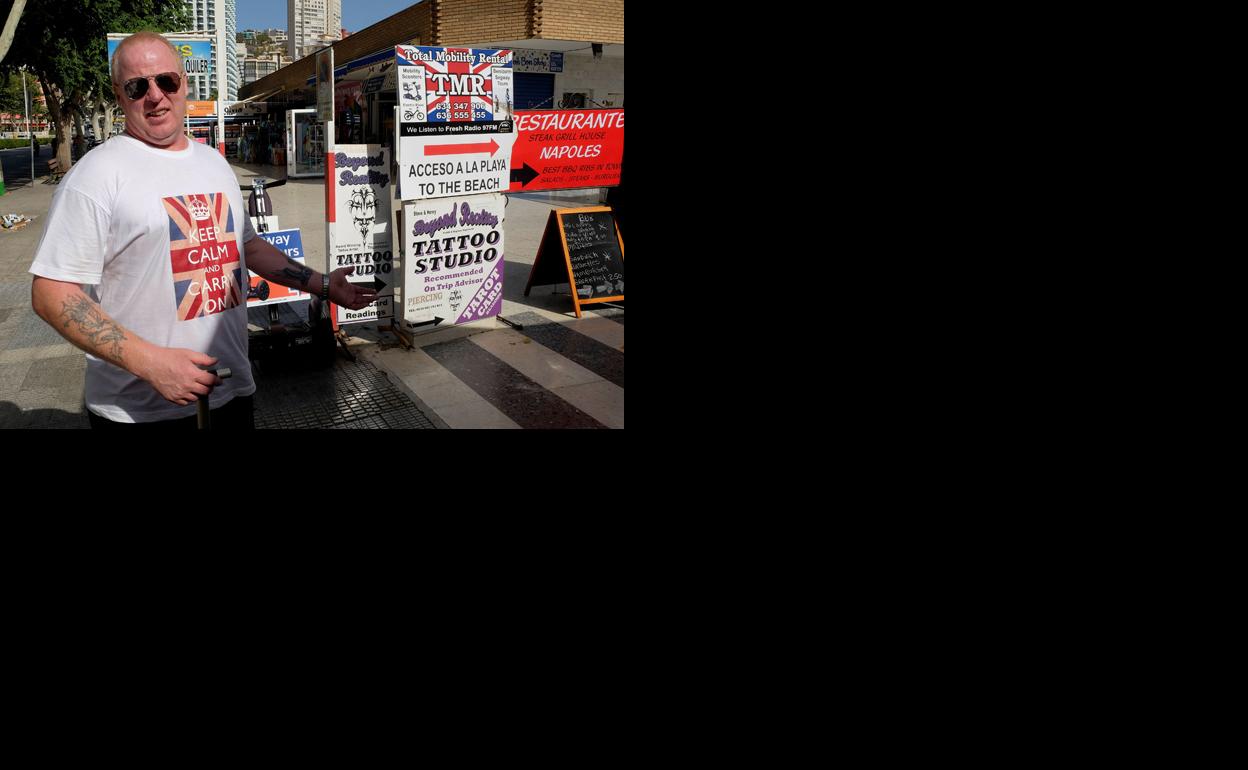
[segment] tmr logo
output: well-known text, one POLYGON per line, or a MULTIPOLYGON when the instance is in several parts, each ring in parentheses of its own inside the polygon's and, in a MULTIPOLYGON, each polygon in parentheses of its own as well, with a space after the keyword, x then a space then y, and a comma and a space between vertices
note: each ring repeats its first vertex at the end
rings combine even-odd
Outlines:
POLYGON ((487 79, 482 75, 442 73, 427 74, 427 81, 432 87, 433 92, 441 96, 487 96, 485 86, 487 79))

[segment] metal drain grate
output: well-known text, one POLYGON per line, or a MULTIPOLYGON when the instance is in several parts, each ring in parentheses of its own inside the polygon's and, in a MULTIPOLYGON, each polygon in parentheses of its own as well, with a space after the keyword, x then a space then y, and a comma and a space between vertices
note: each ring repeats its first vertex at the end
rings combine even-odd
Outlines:
POLYGON ((253 366, 257 387, 255 402, 255 424, 257 429, 344 429, 399 428, 432 429, 437 427, 372 364, 357 358, 354 362, 339 357, 331 368, 316 371, 290 372, 264 371, 262 365, 253 366))

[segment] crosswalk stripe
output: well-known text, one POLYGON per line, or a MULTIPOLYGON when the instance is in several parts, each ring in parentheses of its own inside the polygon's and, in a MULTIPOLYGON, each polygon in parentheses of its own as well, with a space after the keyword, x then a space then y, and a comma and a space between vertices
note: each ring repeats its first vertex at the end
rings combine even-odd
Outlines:
MULTIPOLYGON (((535 307, 526 307, 518 313, 532 312, 549 321, 561 324, 579 333, 596 340, 602 344, 617 350, 623 351, 624 339, 624 328, 622 323, 614 323, 606 318, 590 313, 585 314, 581 319, 570 319, 566 315, 535 307)), ((514 311, 504 314, 508 320, 513 320, 514 311)))
POLYGON ((384 352, 376 351, 370 356, 373 362, 399 379, 404 386, 452 429, 498 428, 517 429, 518 425, 421 349, 407 351, 393 350, 384 352))
MULTIPOLYGON (((605 327, 601 325, 611 323, 602 319, 584 319, 575 322, 557 323, 531 311, 508 316, 510 320, 523 325, 523 334, 560 355, 619 387, 624 388, 625 355, 621 350, 614 346, 603 344, 585 333, 591 330, 604 335, 605 327)), ((613 340, 618 339, 622 348, 623 326, 615 326, 620 330, 618 337, 609 337, 613 340)))
POLYGON ((536 344, 526 335, 510 329, 474 336, 470 340, 526 377, 609 428, 624 428, 624 390, 617 385, 605 381, 595 373, 541 344, 536 344))
POLYGON ((585 307, 584 309, 588 315, 609 320, 614 323, 623 326, 625 322, 625 315, 622 308, 608 308, 602 305, 585 307))
MULTIPOLYGON (((487 341, 473 341, 478 337, 508 335, 509 329, 423 347, 425 353, 460 381, 522 428, 602 428, 607 426, 488 351, 481 345, 487 341)), ((584 400, 595 393, 589 387, 575 394, 578 400, 584 400)), ((575 383, 582 386, 599 384, 573 375, 575 383)), ((441 409, 429 404, 449 423, 441 409)), ((565 380, 568 387, 574 387, 571 380, 565 380)), ((419 398, 425 400, 424 394, 418 391, 419 398)))

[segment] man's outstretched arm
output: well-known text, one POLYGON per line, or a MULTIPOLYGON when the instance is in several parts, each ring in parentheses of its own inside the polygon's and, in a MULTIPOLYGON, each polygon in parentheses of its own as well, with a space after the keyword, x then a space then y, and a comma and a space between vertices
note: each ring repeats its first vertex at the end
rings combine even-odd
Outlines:
MULTIPOLYGON (((264 279, 277 284, 319 296, 322 290, 322 274, 287 256, 259 236, 245 244, 246 263, 249 270, 264 279)), ((362 284, 350 283, 346 277, 355 271, 351 268, 338 268, 330 274, 330 301, 353 310, 359 310, 376 300, 376 292, 362 284)))

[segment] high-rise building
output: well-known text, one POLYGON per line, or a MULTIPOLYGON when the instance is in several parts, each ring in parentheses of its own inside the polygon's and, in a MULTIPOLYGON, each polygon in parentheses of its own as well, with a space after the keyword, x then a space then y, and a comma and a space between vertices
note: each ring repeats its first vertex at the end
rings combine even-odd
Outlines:
POLYGON ((341 39, 341 0, 287 0, 288 12, 289 53, 292 59, 298 60, 341 39))
MULTIPOLYGON (((183 0, 192 14, 193 22, 191 31, 202 34, 215 34, 217 25, 216 18, 216 7, 218 3, 223 5, 226 46, 225 58, 226 66, 226 92, 223 98, 228 101, 237 101, 237 92, 240 85, 240 75, 236 57, 236 0, 183 0)), ((201 100, 208 100, 212 92, 217 89, 216 66, 220 58, 216 50, 216 39, 212 43, 213 55, 209 74, 205 76, 188 76, 188 99, 201 100)))
POLYGON ((243 62, 243 84, 253 82, 275 72, 279 69, 279 55, 274 55, 270 57, 247 57, 243 62))
POLYGON ((237 21, 236 0, 225 0, 225 38, 227 50, 226 59, 228 63, 227 70, 227 93, 225 97, 227 101, 236 101, 238 89, 241 84, 241 74, 237 65, 236 37, 237 21))
POLYGON ((237 32, 236 54, 241 84, 245 85, 266 76, 287 65, 292 63, 286 43, 288 39, 285 30, 276 29, 258 30, 248 29, 237 32))

